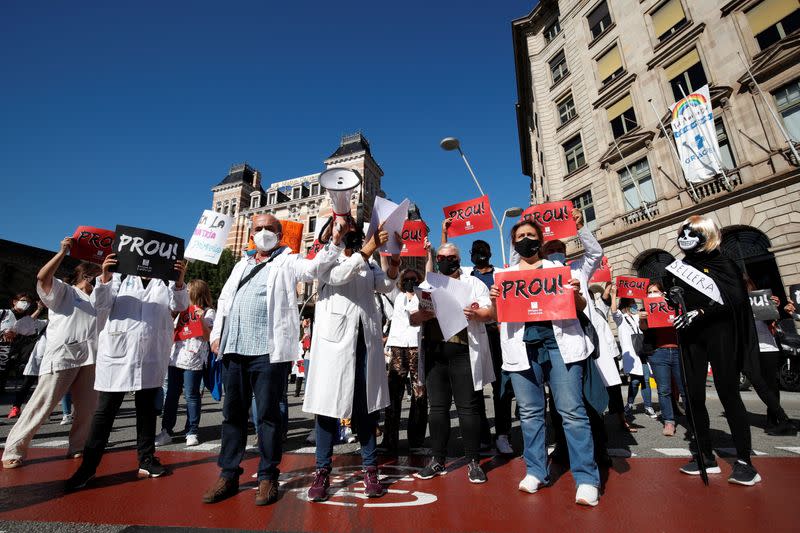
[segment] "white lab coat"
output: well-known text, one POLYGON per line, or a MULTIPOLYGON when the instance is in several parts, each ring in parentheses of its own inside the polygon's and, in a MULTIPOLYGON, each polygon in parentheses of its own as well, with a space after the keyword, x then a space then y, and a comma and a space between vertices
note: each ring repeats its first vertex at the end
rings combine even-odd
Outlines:
POLYGON ((97 281, 91 295, 56 278, 53 282, 49 293, 44 292, 41 285, 37 283, 37 292, 44 304, 48 307, 50 320, 47 333, 48 341, 46 347, 42 353, 41 365, 38 375, 49 374, 59 371, 95 364, 98 340, 98 314, 109 311, 111 303, 111 284, 104 285, 97 281))
POLYGON ((109 316, 99 336, 95 375, 95 390, 103 392, 130 392, 162 386, 169 362, 173 336, 173 321, 171 313, 184 311, 189 305, 188 292, 185 285, 181 290, 176 290, 174 282, 167 283, 158 279, 151 279, 145 290, 140 277, 129 275, 123 281, 118 273, 111 279, 111 307, 109 316))
POLYGON ((45 331, 37 341, 30 355, 22 375, 29 376, 39 376, 40 374, 41 363, 45 353, 47 340, 46 337, 47 333, 45 331))
MULTIPOLYGON (((202 371, 207 361, 209 350, 209 343, 202 337, 195 337, 183 340, 175 340, 173 346, 169 364, 183 370, 202 371)), ((204 311, 202 320, 210 330, 213 326, 214 320, 216 313, 212 307, 204 311)), ((179 320, 176 316, 175 323, 179 320)))
POLYGON ((596 366, 600 373, 606 387, 621 385, 621 378, 616 358, 619 354, 619 349, 612 331, 609 325, 608 320, 609 309, 601 299, 594 301, 593 297, 587 301, 589 305, 594 305, 592 316, 592 322, 598 335, 599 343, 599 355, 594 361, 596 366))
MULTIPOLYGON (((563 361, 568 364, 584 360, 591 355, 595 348, 591 338, 586 335, 578 319, 552 320, 552 326, 563 361)), ((516 323, 500 323, 500 335, 503 354, 503 369, 509 371, 522 371, 530 368, 525 344, 523 340, 525 322, 516 323)), ((571 263, 571 277, 580 281, 581 293, 586 298, 591 295, 588 289, 588 280, 601 263, 602 250, 594 235, 584 226, 577 234, 584 248, 584 256, 571 263)), ((560 263, 542 259, 542 268, 550 268, 564 266, 560 263)), ((591 301, 589 301, 583 313, 594 323, 591 301)), ((516 264, 502 271, 519 271, 519 264, 516 264)))
MULTIPOLYGON (((317 277, 322 266, 331 264, 343 249, 330 242, 311 261, 293 253, 288 247, 278 254, 267 267, 267 276, 257 275, 247 283, 265 283, 267 287, 268 329, 272 334, 268 340, 268 351, 271 363, 296 361, 297 355, 297 344, 300 333, 300 323, 296 292, 296 286, 299 281, 310 281, 317 277)), ((243 258, 234 267, 220 294, 214 325, 210 337, 211 344, 220 339, 220 349, 224 349, 227 333, 223 325, 230 313, 239 284, 244 275, 245 268, 248 264, 248 258, 243 258)))
POLYGON ((623 372, 627 374, 631 374, 639 376, 643 376, 643 367, 642 362, 638 354, 634 350, 631 337, 634 333, 642 333, 639 324, 639 318, 638 314, 633 316, 618 310, 611 314, 617 326, 622 355, 623 367, 623 372))
POLYGON ((391 326, 386 345, 388 347, 401 347, 405 348, 409 347, 414 348, 418 347, 419 341, 420 326, 414 326, 410 325, 410 315, 418 310, 419 306, 419 298, 413 293, 410 300, 404 292, 397 295, 393 305, 393 313, 391 316, 391 326))
POLYGON ((352 414, 355 376, 355 358, 359 321, 362 325, 367 354, 366 386, 367 412, 374 412, 389 405, 388 382, 384 359, 380 315, 374 293, 386 293, 392 290, 395 280, 389 279, 377 263, 371 260, 367 264, 361 254, 355 253, 348 258, 342 253, 337 259, 335 265, 320 272, 320 283, 319 296, 315 310, 315 333, 312 338, 310 354, 311 366, 315 370, 306 375, 306 389, 303 408, 305 412, 336 418, 351 418, 352 414))

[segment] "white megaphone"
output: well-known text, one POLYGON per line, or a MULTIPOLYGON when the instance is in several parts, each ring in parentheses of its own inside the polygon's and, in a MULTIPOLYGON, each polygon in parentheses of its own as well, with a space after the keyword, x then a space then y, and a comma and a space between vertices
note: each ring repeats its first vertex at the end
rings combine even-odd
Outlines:
POLYGON ((326 189, 331 199, 333 213, 335 217, 347 218, 351 216, 350 199, 351 194, 350 192, 360 184, 361 179, 357 171, 345 168, 330 168, 321 173, 319 177, 319 182, 322 187, 326 189))

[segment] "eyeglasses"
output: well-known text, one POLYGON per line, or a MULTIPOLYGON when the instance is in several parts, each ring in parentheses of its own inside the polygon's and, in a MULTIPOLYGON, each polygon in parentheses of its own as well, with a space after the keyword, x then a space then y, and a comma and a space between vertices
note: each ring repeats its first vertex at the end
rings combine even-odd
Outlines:
POLYGON ((457 260, 459 256, 455 255, 446 255, 448 256, 441 255, 437 255, 436 257, 437 261, 453 260, 457 260))

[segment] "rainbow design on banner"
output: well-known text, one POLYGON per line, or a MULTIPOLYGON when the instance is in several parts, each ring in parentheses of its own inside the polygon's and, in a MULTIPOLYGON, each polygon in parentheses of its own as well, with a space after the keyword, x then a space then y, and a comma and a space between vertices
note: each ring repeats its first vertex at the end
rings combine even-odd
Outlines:
POLYGON ((688 108, 690 106, 701 106, 703 111, 708 102, 704 95, 700 93, 692 93, 676 103, 673 109, 672 116, 672 121, 677 120, 683 110, 688 108))

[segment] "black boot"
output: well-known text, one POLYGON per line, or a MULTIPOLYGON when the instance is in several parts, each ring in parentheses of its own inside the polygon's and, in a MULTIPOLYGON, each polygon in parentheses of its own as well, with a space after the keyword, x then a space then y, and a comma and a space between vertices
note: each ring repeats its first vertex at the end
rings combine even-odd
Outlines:
POLYGON ((764 430, 768 435, 775 436, 794 436, 797 432, 797 428, 789 419, 785 412, 784 412, 782 408, 775 418, 775 424, 769 426, 764 430))

